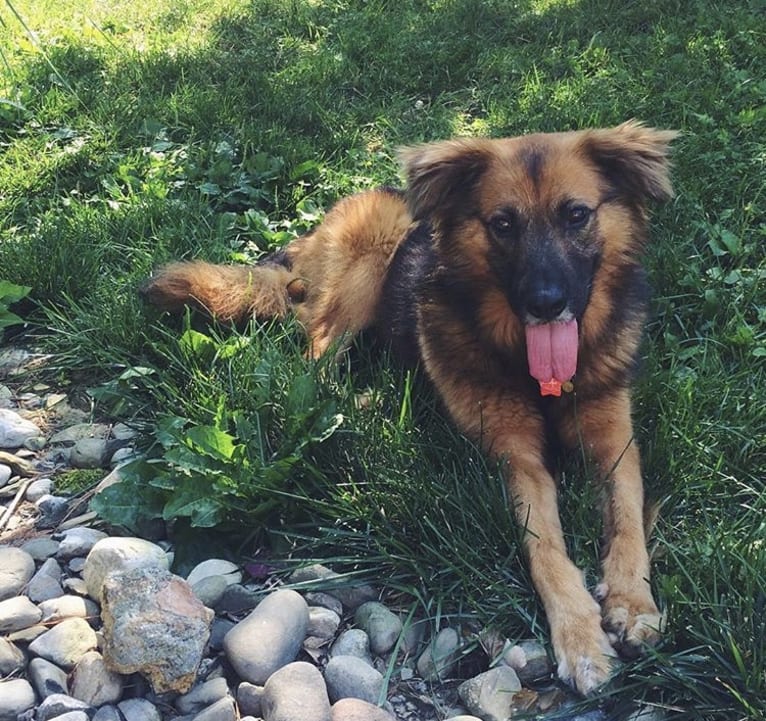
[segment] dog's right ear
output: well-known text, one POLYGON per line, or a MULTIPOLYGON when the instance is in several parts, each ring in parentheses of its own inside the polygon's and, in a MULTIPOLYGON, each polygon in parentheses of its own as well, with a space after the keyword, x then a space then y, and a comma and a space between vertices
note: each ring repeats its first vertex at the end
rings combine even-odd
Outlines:
POLYGON ((397 152, 407 180, 406 195, 411 213, 416 220, 438 220, 454 213, 455 209, 464 206, 470 195, 474 185, 487 166, 489 157, 481 139, 458 139, 402 148, 397 152))

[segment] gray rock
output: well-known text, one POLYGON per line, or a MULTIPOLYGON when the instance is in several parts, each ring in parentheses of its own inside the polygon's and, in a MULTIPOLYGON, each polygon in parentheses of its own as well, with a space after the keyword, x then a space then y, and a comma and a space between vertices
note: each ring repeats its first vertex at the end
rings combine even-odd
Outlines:
POLYGON ((65 595, 60 597, 40 602, 38 607, 42 614, 41 622, 46 623, 57 623, 66 618, 98 619, 99 615, 99 609, 97 605, 89 599, 78 596, 69 595, 65 595))
POLYGON ((108 461, 108 466, 113 469, 118 467, 135 458, 138 456, 136 449, 130 446, 125 446, 127 447, 118 448, 110 457, 108 461))
POLYGON ((354 656, 363 660, 370 665, 373 663, 370 651, 370 645, 369 638, 363 630, 359 629, 348 629, 340 634, 330 649, 330 656, 354 656))
POLYGON ((408 624, 405 617, 402 622, 404 626, 401 647, 401 651, 409 656, 416 654, 423 642, 424 636, 429 624, 428 620, 411 620, 408 624))
POLYGON ((35 694, 33 689, 29 682, 23 679, 14 679, 12 680, 0 681, 0 721, 16 721, 17 717, 35 705, 36 701, 35 694))
POLYGON ((10 479, 12 475, 12 469, 8 466, 4 464, 0 464, 0 488, 4 487, 10 479))
POLYGON ((77 526, 63 532, 64 536, 61 540, 59 548, 56 555, 59 560, 68 560, 77 557, 86 557, 98 541, 108 537, 106 533, 89 527, 77 526))
POLYGON ((210 634, 209 645, 210 649, 214 651, 218 651, 223 649, 223 641, 227 633, 236 626, 236 622, 229 619, 216 616, 213 621, 210 634))
POLYGON ((178 697, 175 702, 175 706, 178 711, 183 714, 193 714, 198 713, 203 709, 224 698, 229 695, 229 691, 226 679, 222 677, 218 677, 206 681, 193 687, 190 691, 178 697))
POLYGON ((475 716, 462 714, 457 716, 452 716, 444 721, 483 721, 475 716))
POLYGON ((35 562, 31 555, 18 548, 5 546, 0 546, 0 601, 16 596, 20 593, 32 577, 35 571, 35 562))
POLYGON ((109 574, 122 572, 136 568, 158 568, 166 570, 170 567, 164 550, 159 546, 143 539, 128 537, 123 538, 109 537, 101 540, 96 543, 88 554, 83 572, 83 578, 87 587, 89 596, 100 603, 103 584, 109 574))
POLYGON ((25 596, 17 596, 0 602, 0 633, 7 633, 12 632, 30 627, 38 623, 42 617, 42 613, 38 607, 25 596))
POLYGON ((352 698, 339 699, 332 707, 331 712, 331 721, 397 721, 394 717, 383 709, 360 699, 352 698))
POLYGON ((48 558, 41 566, 30 581, 27 587, 26 592, 31 601, 38 603, 62 596, 64 592, 61 585, 62 573, 60 566, 54 558, 48 558))
POLYGON ((83 597, 88 595, 87 585, 83 579, 74 577, 64 579, 63 584, 62 584, 66 591, 83 597))
POLYGON ((49 721, 89 721, 89 715, 84 711, 72 711, 59 715, 49 721))
POLYGON ((148 700, 141 698, 133 698, 119 702, 118 708, 124 718, 133 721, 161 721, 161 716, 159 710, 148 700))
POLYGON ((95 710, 90 707, 86 704, 65 694, 52 694, 44 699, 38 707, 36 713, 36 721, 50 721, 61 715, 74 711, 83 711, 92 714, 95 710))
POLYGON ((236 697, 237 703, 240 713, 257 717, 262 715, 262 708, 263 686, 259 686, 248 682, 241 682, 237 688, 236 697))
POLYGON ((550 675, 554 669, 554 665, 549 657, 545 646, 535 639, 521 640, 516 646, 508 642, 503 650, 501 658, 502 663, 512 668, 517 674, 522 684, 527 684, 533 681, 538 680, 550 675))
POLYGON ((83 557, 76 557, 71 559, 67 563, 67 567, 70 572, 78 574, 81 574, 84 568, 86 559, 83 557))
POLYGON ((71 670, 84 654, 95 649, 98 643, 98 639, 95 632, 85 620, 80 618, 69 618, 63 620, 57 625, 34 640, 29 646, 30 653, 50 661, 66 670, 71 670))
POLYGON ((61 496, 46 494, 36 501, 35 506, 40 514, 36 522, 37 528, 53 528, 59 524, 63 519, 68 509, 69 499, 61 496))
POLYGON ((393 648, 402 632, 402 623, 398 616, 385 607, 382 603, 374 601, 364 603, 357 608, 354 617, 355 624, 366 632, 370 640, 370 647, 372 652, 377 655, 382 655, 389 651, 393 648))
POLYGON ((54 487, 54 481, 50 478, 40 478, 40 479, 33 481, 27 488, 25 495, 26 500, 31 503, 35 503, 38 501, 44 496, 52 494, 54 487))
POLYGON ((148 678, 156 694, 171 691, 186 693, 192 686, 208 640, 213 612, 202 605, 184 580, 159 567, 133 569, 109 575, 103 587, 102 617, 103 621, 104 655, 111 668, 123 674, 139 672, 148 678))
POLYGON ((340 616, 335 612, 329 609, 321 607, 309 607, 309 620, 304 645, 308 648, 320 648, 326 644, 335 637, 341 622, 340 616))
POLYGON ((138 431, 122 423, 115 423, 111 429, 111 435, 114 439, 127 441, 138 437, 138 431))
POLYGON ((70 692, 72 696, 94 707, 115 703, 122 698, 124 683, 124 678, 107 667, 103 657, 98 651, 92 651, 84 655, 78 662, 73 670, 70 692))
POLYGON ((311 606, 316 606, 326 608, 333 611, 339 616, 343 616, 343 606, 339 599, 331 594, 320 592, 308 592, 303 595, 310 607, 311 606))
POLYGON ((265 721, 331 721, 330 705, 325 684, 320 671, 314 665, 304 662, 295 662, 284 666, 270 676, 264 687, 262 702, 262 713, 265 721))
POLYGON ((51 662, 41 658, 33 658, 28 666, 29 678, 33 685, 36 691, 38 696, 42 699, 54 694, 67 694, 67 676, 66 672, 51 662))
POLYGON ((229 561, 221 559, 209 559, 200 563, 194 567, 187 577, 187 583, 192 586, 201 580, 213 576, 222 576, 227 582, 227 584, 241 583, 242 579, 242 573, 237 565, 229 561))
POLYGON ((320 564, 315 564, 295 570, 290 577, 290 582, 296 584, 311 584, 314 590, 319 590, 329 592, 339 600, 346 609, 354 610, 364 602, 376 600, 378 595, 374 588, 355 579, 339 574, 320 564))
POLYGON ((50 629, 46 625, 37 624, 20 630, 9 633, 6 637, 9 641, 16 643, 28 644, 50 629))
POLYGON ((423 652, 417 661, 417 669, 422 678, 426 680, 435 680, 442 679, 448 676, 459 656, 460 648, 460 640, 457 632, 453 629, 448 627, 441 630, 423 652))
POLYGON ((96 424, 84 422, 80 422, 69 425, 56 433, 49 440, 49 444, 72 444, 83 439, 104 439, 109 435, 110 431, 109 427, 104 424, 96 424))
POLYGON ((107 704, 99 708, 91 721, 124 721, 124 717, 122 717, 117 707, 113 705, 107 704))
POLYGON ((472 713, 487 721, 508 721, 512 714, 512 708, 514 697, 522 688, 517 675, 509 666, 501 665, 464 682, 458 687, 458 693, 466 708, 472 713))
POLYGON ((236 615, 247 611, 251 611, 259 602, 262 596, 261 592, 247 588, 240 584, 229 584, 216 606, 216 610, 220 613, 225 613, 236 615))
POLYGON ((220 699, 195 715, 193 721, 237 721, 238 715, 235 708, 234 699, 230 697, 226 697, 220 699))
POLYGON ((76 441, 70 451, 70 463, 73 467, 83 469, 93 469, 106 467, 110 458, 116 447, 109 440, 98 438, 84 438, 76 441))
POLYGON ((23 418, 15 411, 3 408, 0 408, 0 448, 5 449, 14 449, 22 447, 26 441, 42 436, 40 429, 32 422, 23 418))
POLYGON ((0 637, 0 676, 9 676, 24 668, 25 664, 25 657, 23 652, 14 644, 4 638, 0 637))
POLYGON ((242 621, 229 632, 224 639, 223 646, 227 658, 242 679, 255 684, 264 684, 276 670, 295 660, 306 633, 308 622, 308 607, 304 599, 293 590, 279 590, 270 594, 242 621))
POLYGON ((21 549, 30 554, 35 561, 42 561, 54 556, 58 550, 59 542, 48 537, 38 537, 30 540, 21 545, 21 549))
POLYGON ((384 679, 381 673, 358 657, 350 656, 334 655, 328 662, 325 668, 325 679, 330 699, 334 702, 343 698, 357 698, 377 705, 383 689, 384 679))
POLYGON ((209 576, 201 579, 192 585, 192 590, 195 595, 203 604, 209 608, 215 608, 222 598, 226 590, 230 584, 224 576, 209 576))

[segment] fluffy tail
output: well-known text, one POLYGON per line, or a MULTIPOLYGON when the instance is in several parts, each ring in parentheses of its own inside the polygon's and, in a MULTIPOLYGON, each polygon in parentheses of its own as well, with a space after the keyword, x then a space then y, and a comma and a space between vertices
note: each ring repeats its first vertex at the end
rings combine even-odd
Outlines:
POLYGON ((290 309, 290 293, 288 289, 294 276, 286 265, 275 262, 266 262, 253 266, 217 265, 200 261, 172 263, 160 269, 141 289, 141 294, 147 301, 161 309, 173 313, 181 313, 185 306, 190 306, 224 322, 243 322, 252 317, 263 319, 284 317, 290 309))

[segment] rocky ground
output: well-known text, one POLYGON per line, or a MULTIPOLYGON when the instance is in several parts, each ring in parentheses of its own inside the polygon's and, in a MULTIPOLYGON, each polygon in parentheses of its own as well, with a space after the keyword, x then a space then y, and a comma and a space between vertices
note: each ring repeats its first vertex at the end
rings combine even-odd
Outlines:
MULTIPOLYGON (((0 351, 0 721, 236 721, 505 721, 530 710, 542 715, 571 701, 552 678, 553 669, 544 648, 534 640, 512 643, 447 626, 439 629, 402 615, 381 587, 347 585, 333 570, 315 565, 299 569, 286 579, 220 559, 205 560, 184 579, 171 573, 174 545, 164 537, 149 540, 120 536, 89 512, 83 500, 59 489, 59 478, 70 469, 100 469, 101 485, 119 481, 119 465, 133 452, 134 432, 123 426, 94 423, 86 412, 71 405, 68 396, 41 384, 29 386, 30 369, 46 360, 22 350, 0 351), (466 675, 468 656, 475 671, 466 675)), ((606 717, 592 712, 577 721, 597 721, 606 717)))

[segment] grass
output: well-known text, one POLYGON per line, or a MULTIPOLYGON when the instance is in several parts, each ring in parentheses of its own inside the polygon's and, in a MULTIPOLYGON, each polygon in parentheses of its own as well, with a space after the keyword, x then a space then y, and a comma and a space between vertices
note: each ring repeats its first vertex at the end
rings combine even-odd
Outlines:
MULTIPOLYGON (((508 636, 548 633, 524 569, 498 473, 434 411, 434 400, 420 380, 390 369, 362 343, 352 368, 314 368, 300 358, 296 329, 271 327, 199 337, 188 326, 171 324, 140 306, 135 290, 155 265, 172 258, 198 256, 219 261, 248 260, 311 226, 332 201, 354 190, 397 181, 395 146, 454 135, 504 135, 617 123, 631 116, 683 131, 675 149, 675 199, 655 213, 652 244, 647 257, 656 296, 635 407, 649 495, 662 509, 654 537, 655 587, 671 619, 667 639, 653 657, 628 666, 607 700, 611 719, 626 717, 641 699, 657 704, 673 718, 724 719, 766 718, 765 630, 766 328, 766 145, 766 17, 761 3, 673 2, 442 0, 289 0, 83 1, 5 0, 0 15, 0 280, 32 288, 27 300, 11 308, 31 321, 28 332, 6 331, 6 338, 46 344, 58 353, 61 379, 94 388, 102 411, 143 426, 158 439, 121 502, 137 526, 153 514, 175 520, 178 534, 212 521, 220 531, 253 527, 239 549, 247 553, 268 542, 276 554, 295 552, 331 559, 340 567, 358 568, 421 600, 424 611, 494 625, 508 636), (166 480, 177 470, 193 481, 174 489, 166 480)), ((568 466, 561 496, 571 551, 595 582, 599 529, 585 467, 568 466)))

